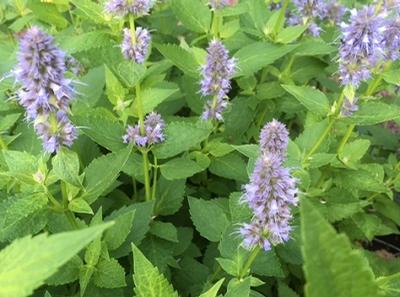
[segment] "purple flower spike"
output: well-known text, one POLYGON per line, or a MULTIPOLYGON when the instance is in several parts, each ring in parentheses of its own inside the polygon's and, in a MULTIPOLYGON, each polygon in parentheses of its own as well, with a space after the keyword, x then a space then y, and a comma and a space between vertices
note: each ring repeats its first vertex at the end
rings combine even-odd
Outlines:
POLYGON ((45 150, 51 153, 57 151, 62 145, 71 146, 76 137, 76 131, 68 119, 67 114, 69 108, 69 104, 75 94, 71 79, 65 78, 65 73, 67 69, 68 56, 55 45, 52 37, 41 31, 37 27, 33 27, 24 33, 20 41, 18 56, 18 63, 14 71, 16 81, 22 86, 18 92, 18 98, 20 105, 25 108, 27 119, 33 122, 36 132, 43 141, 45 150))
POLYGON ((383 16, 375 11, 377 9, 373 6, 368 6, 358 11, 352 10, 349 24, 342 23, 342 44, 340 48, 339 71, 343 85, 350 84, 357 86, 362 82, 370 77, 370 71, 384 55, 385 51, 384 33, 387 28, 386 21, 383 16))
POLYGON ((275 154, 276 156, 280 156, 283 160, 288 145, 289 139, 289 133, 285 125, 275 119, 265 125, 260 134, 260 147, 262 152, 267 152, 275 154))
POLYGON ((216 100, 214 104, 214 100, 208 100, 206 104, 202 115, 202 119, 205 120, 215 120, 221 122, 223 122, 223 118, 222 114, 225 109, 226 109, 228 105, 228 101, 226 99, 222 98, 216 98, 216 100))
POLYGON ((126 133, 123 137, 124 143, 133 143, 139 147, 145 147, 163 142, 165 139, 164 133, 165 123, 164 121, 158 113, 152 112, 145 118, 144 123, 144 133, 141 133, 140 129, 140 125, 138 124, 134 126, 128 126, 126 133))
POLYGON ((216 10, 217 9, 221 9, 227 6, 233 6, 239 1, 235 0, 210 0, 209 3, 212 9, 216 10))
POLYGON ((351 101, 347 98, 345 98, 343 105, 341 109, 341 115, 344 117, 350 117, 359 109, 358 104, 359 99, 356 97, 351 101))
POLYGON ((153 4, 151 0, 109 0, 106 4, 105 9, 107 13, 115 15, 121 17, 123 17, 131 13, 136 17, 148 14, 153 4))
POLYGON ((124 56, 127 60, 131 60, 138 64, 143 64, 148 56, 150 42, 151 40, 151 36, 148 30, 144 28, 138 27, 137 26, 135 34, 135 41, 132 40, 132 35, 130 30, 126 28, 124 30, 124 34, 123 41, 121 46, 122 52, 124 56))
POLYGON ((235 73, 236 65, 236 60, 233 58, 229 58, 229 52, 219 40, 213 40, 209 45, 207 52, 206 64, 202 66, 202 71, 201 92, 203 96, 217 96, 220 98, 224 98, 231 88, 230 80, 235 73))
POLYGON ((384 40, 386 48, 386 58, 393 61, 397 60, 400 56, 400 16, 396 16, 396 17, 388 22, 387 30, 385 32, 384 36, 384 40))
POLYGON ((48 115, 46 120, 35 124, 35 128, 36 132, 43 142, 43 146, 45 150, 50 153, 56 152, 63 146, 71 147, 74 141, 77 137, 77 133, 76 129, 72 124, 68 118, 67 114, 62 111, 55 113, 57 114, 52 113, 48 115))

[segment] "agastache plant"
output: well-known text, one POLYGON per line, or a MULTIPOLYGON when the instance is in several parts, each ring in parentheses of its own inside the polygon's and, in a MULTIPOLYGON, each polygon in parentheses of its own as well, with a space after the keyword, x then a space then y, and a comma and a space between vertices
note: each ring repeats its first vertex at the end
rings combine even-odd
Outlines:
POLYGON ((135 33, 134 39, 132 39, 132 31, 127 28, 124 29, 123 34, 123 42, 121 46, 122 52, 126 60, 131 60, 138 64, 143 64, 148 54, 151 38, 150 32, 146 28, 137 27, 135 33))
POLYGON ((205 107, 205 110, 203 114, 203 119, 208 120, 214 119, 222 122, 222 113, 227 105, 226 97, 231 88, 231 79, 235 73, 236 67, 236 58, 229 58, 229 53, 221 41, 215 39, 211 41, 207 50, 206 64, 202 66, 201 72, 202 76, 201 84, 201 94, 204 96, 211 96, 214 98, 208 101, 205 107))
POLYGON ((291 175, 289 169, 283 167, 283 163, 287 145, 289 140, 288 136, 288 132, 283 124, 275 120, 265 125, 260 136, 260 157, 257 159, 254 170, 250 178, 250 183, 244 186, 244 194, 242 200, 247 203, 253 214, 252 222, 243 224, 240 231, 244 239, 243 244, 247 249, 252 249, 258 246, 267 251, 271 249, 271 246, 279 244, 289 240, 291 228, 290 223, 292 216, 290 207, 298 204, 297 195, 296 180, 291 175))
POLYGON ((24 32, 20 42, 18 56, 18 63, 14 71, 17 82, 21 85, 18 95, 18 101, 25 108, 28 121, 33 122, 34 127, 39 137, 42 139, 44 148, 47 152, 52 153, 59 150, 62 145, 71 146, 73 142, 77 137, 75 129, 68 119, 67 113, 69 109, 69 104, 75 93, 71 80, 65 77, 66 69, 66 54, 56 46, 52 37, 43 32, 36 26, 24 32))

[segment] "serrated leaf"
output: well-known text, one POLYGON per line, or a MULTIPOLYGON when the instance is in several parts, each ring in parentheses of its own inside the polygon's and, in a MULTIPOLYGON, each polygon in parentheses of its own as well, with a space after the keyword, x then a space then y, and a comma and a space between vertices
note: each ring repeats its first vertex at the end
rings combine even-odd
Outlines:
POLYGON ((20 117, 21 115, 21 113, 14 113, 12 114, 2 115, 2 117, 0 120, 0 132, 6 131, 14 125, 20 117))
POLYGON ((74 257, 61 267, 56 273, 46 280, 46 284, 52 286, 58 286, 71 283, 75 281, 79 278, 79 274, 80 268, 83 264, 81 258, 78 256, 74 256, 74 257))
POLYGON ((320 115, 327 115, 330 109, 329 105, 329 101, 325 94, 318 90, 314 88, 306 86, 301 87, 293 85, 282 85, 283 88, 292 95, 304 106, 310 111, 320 115))
POLYGON ((350 296, 355 297, 374 297, 378 296, 378 286, 375 280, 374 275, 366 260, 359 251, 353 249, 347 237, 343 234, 337 234, 334 229, 311 204, 307 199, 303 199, 301 203, 301 227, 303 247, 303 253, 305 262, 304 267, 307 283, 305 289, 306 297, 346 297, 350 296))
POLYGON ((88 0, 70 0, 70 2, 74 4, 80 11, 82 15, 96 23, 101 24, 105 22, 104 15, 103 11, 105 10, 98 4, 92 1, 88 0))
POLYGON ((132 147, 128 146, 128 147, 114 153, 110 153, 94 160, 93 160, 85 170, 85 181, 84 185, 86 190, 82 195, 81 198, 86 200, 90 204, 96 200, 108 187, 112 185, 119 175, 131 152, 132 147))
POLYGON ((164 239, 173 242, 179 242, 178 239, 178 235, 176 227, 171 223, 165 222, 156 221, 151 225, 150 232, 150 233, 162 239, 164 239))
POLYGON ((200 199, 189 197, 188 199, 190 208, 190 212, 192 220, 196 228, 202 236, 213 242, 218 242, 226 228, 228 227, 229 221, 223 209, 218 204, 216 200, 212 200, 208 201, 200 199), (214 220, 210 220, 211 217, 214 220))
POLYGON ((129 234, 132 230, 132 226, 135 214, 134 208, 132 211, 121 213, 117 212, 113 212, 109 217, 105 218, 105 221, 113 220, 115 223, 110 229, 105 232, 104 236, 104 240, 107 244, 108 250, 112 251, 120 247, 126 239, 129 234))
POLYGON ((237 153, 231 153, 220 158, 212 159, 211 163, 209 168, 210 172, 216 175, 230 179, 233 179, 245 183, 248 179, 246 168, 247 164, 237 153))
POLYGON ((296 40, 307 28, 309 26, 303 25, 299 25, 295 26, 291 26, 284 29, 278 34, 275 41, 279 43, 287 44, 292 42, 296 40))
POLYGON ((33 238, 29 237, 25 237, 15 241, 0 252, 0 295, 10 297, 24 297, 29 295, 60 267, 70 259, 85 246, 104 231, 111 224, 103 224, 103 225, 92 227, 82 230, 57 234, 52 236, 40 235, 33 238))
POLYGON ((249 297, 250 295, 251 276, 244 279, 245 280, 232 279, 228 285, 227 293, 223 296, 228 297, 249 297))
POLYGON ((206 292, 202 293, 199 297, 216 297, 218 293, 218 292, 222 285, 225 279, 223 278, 216 283, 206 292))
MULTIPOLYGON (((148 113, 152 111, 160 104, 169 97, 171 96, 179 90, 176 88, 149 88, 142 90, 142 91, 140 95, 143 99, 143 113, 147 114, 148 113)), ((133 113, 135 116, 139 115, 137 113, 138 109, 137 104, 138 100, 135 100, 133 105, 134 111, 133 113)))
POLYGON ((125 271, 123 267, 119 263, 116 259, 111 258, 109 259, 104 259, 99 262, 96 267, 95 273, 93 275, 93 281, 95 285, 101 288, 118 288, 126 286, 125 275, 125 271))
POLYGON ((296 48, 296 46, 290 45, 283 45, 285 46, 276 45, 265 42, 256 42, 240 49, 234 56, 238 61, 238 68, 236 76, 248 76, 253 74, 259 70, 272 63, 284 56, 296 48))
POLYGON ((321 40, 311 39, 301 42, 300 45, 294 50, 294 54, 297 56, 309 56, 324 55, 331 54, 331 53, 336 51, 338 49, 337 48, 328 44, 321 40))
POLYGON ((373 125, 384 122, 392 120, 400 119, 400 107, 396 105, 392 104, 391 105, 381 102, 372 102, 368 101, 360 105, 359 110, 352 115, 349 120, 353 123, 359 125, 363 126, 368 125, 373 125))
POLYGON ((103 108, 91 109, 90 113, 78 114, 73 117, 73 120, 76 125, 80 126, 82 131, 93 140, 97 143, 106 148, 112 151, 120 150, 126 146, 123 142, 122 136, 125 134, 125 130, 123 126, 115 116, 109 111, 103 108))
POLYGON ((64 38, 63 38, 61 42, 61 46, 64 50, 70 54, 74 54, 99 48, 104 47, 110 44, 111 35, 105 32, 97 31, 89 32, 78 35, 74 35, 70 34, 64 38))
POLYGON ((154 213, 162 215, 171 215, 178 211, 182 204, 183 198, 184 200, 185 186, 186 180, 177 180, 169 181, 162 177, 158 180, 157 191, 157 196, 155 208, 154 213))
POLYGON ((165 130, 165 142, 158 146, 153 150, 157 158, 163 159, 167 158, 172 157, 182 152, 186 151, 195 146, 201 142, 206 139, 211 132, 211 127, 209 123, 203 122, 198 122, 194 124, 186 122, 173 122, 168 124, 165 130), (179 145, 175 144, 179 143, 179 145))
POLYGON ((106 89, 106 93, 110 102, 115 106, 116 105, 120 102, 124 101, 127 91, 123 86, 118 79, 110 69, 106 66, 105 67, 105 71, 106 89))
POLYGON ((386 297, 395 297, 399 296, 400 292, 400 273, 398 273, 391 275, 377 278, 377 282, 380 288, 380 289, 386 297))
POLYGON ((72 212, 86 214, 94 214, 92 209, 88 203, 84 199, 80 198, 76 198, 76 199, 71 200, 68 205, 68 209, 72 211, 72 212))
POLYGON ((195 174, 200 172, 204 170, 204 168, 194 161, 186 157, 176 158, 169 161, 161 166, 161 173, 166 179, 171 180, 176 180, 185 179, 194 175, 195 174))
POLYGON ((157 268, 152 265, 145 257, 139 249, 134 245, 132 245, 133 256, 134 260, 134 276, 133 276, 135 287, 135 292, 138 297, 178 297, 178 295, 165 277, 159 272, 157 268))
POLYGON ((193 0, 189 1, 183 0, 172 0, 172 8, 175 14, 180 21, 184 24, 186 28, 195 32, 201 33, 205 33, 209 31, 211 23, 211 12, 208 8, 202 1, 198 0, 193 0))
POLYGON ((169 60, 177 67, 190 76, 197 79, 199 78, 199 69, 200 65, 197 62, 193 54, 179 46, 171 44, 165 44, 163 45, 157 45, 156 47, 165 58, 169 60))
POLYGON ((64 28, 68 26, 68 22, 60 13, 55 5, 48 3, 44 3, 39 0, 31 0, 27 1, 27 6, 33 13, 35 17, 36 18, 42 21, 51 25, 54 25, 60 28, 64 28))
POLYGON ((57 152, 56 156, 52 159, 53 173, 60 179, 73 185, 77 187, 81 187, 81 181, 79 177, 79 167, 80 167, 78 155, 74 152, 65 148, 64 148, 57 152))
POLYGON ((339 152, 339 157, 342 162, 348 166, 351 167, 355 168, 356 163, 363 157, 368 150, 368 149, 370 145, 371 144, 369 140, 363 139, 359 139, 352 142, 346 143, 342 151, 339 152))

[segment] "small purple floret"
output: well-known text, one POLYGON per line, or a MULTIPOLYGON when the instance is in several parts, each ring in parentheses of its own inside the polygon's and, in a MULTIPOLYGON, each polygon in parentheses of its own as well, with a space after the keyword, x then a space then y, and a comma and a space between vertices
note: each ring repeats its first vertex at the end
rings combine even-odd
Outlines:
POLYGON ((150 42, 151 40, 151 36, 148 30, 144 28, 137 27, 135 33, 135 39, 133 42, 131 31, 127 28, 124 29, 123 36, 124 34, 123 41, 121 47, 122 52, 126 60, 131 60, 138 64, 143 64, 148 56, 150 42))

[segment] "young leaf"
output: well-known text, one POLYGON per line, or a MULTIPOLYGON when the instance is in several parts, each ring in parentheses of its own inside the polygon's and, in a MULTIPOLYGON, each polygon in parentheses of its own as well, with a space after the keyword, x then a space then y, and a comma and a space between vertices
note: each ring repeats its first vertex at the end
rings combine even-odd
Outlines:
POLYGON ((86 189, 81 198, 86 200, 90 204, 94 202, 104 191, 108 189, 113 183, 117 178, 124 165, 128 159, 132 149, 131 145, 119 151, 105 155, 99 158, 94 160, 85 170, 85 181, 84 185, 86 189))
POLYGON ((371 144, 369 140, 363 139, 359 139, 352 142, 346 144, 341 152, 339 152, 339 157, 342 162, 348 166, 354 168, 355 170, 355 166, 358 161, 362 159, 362 158, 368 150, 368 149, 370 145, 371 144))
POLYGON ((320 91, 314 88, 305 86, 300 87, 292 85, 282 85, 283 88, 292 95, 303 105, 310 111, 320 115, 326 116, 329 111, 329 101, 325 95, 320 91))
POLYGON ((172 0, 172 8, 175 14, 180 21, 184 24, 186 28, 195 32, 201 33, 205 33, 209 31, 211 23, 211 12, 203 2, 199 0, 193 0, 189 1, 181 0, 172 0))
POLYGON ((106 92, 109 100, 115 107, 120 101, 124 101, 127 91, 122 85, 118 79, 110 69, 106 66, 105 67, 105 72, 106 88, 106 92))
POLYGON ((154 152, 157 158, 163 159, 167 158, 172 157, 193 147, 200 143, 202 141, 206 139, 211 132, 211 127, 209 123, 199 122, 194 124, 186 122, 173 122, 168 124, 165 132, 166 141, 155 148, 154 152), (179 143, 179 145, 175 144, 179 143))
POLYGON ((92 214, 92 215, 94 214, 92 209, 88 203, 84 199, 80 198, 76 198, 76 199, 71 200, 68 205, 68 209, 75 213, 92 214))
POLYGON ((81 181, 79 177, 79 159, 78 155, 74 152, 63 147, 52 160, 53 172, 56 176, 62 180, 71 184, 77 187, 81 187, 81 181))
POLYGON ((178 297, 178 295, 165 277, 159 272, 157 268, 152 265, 145 257, 139 249, 134 245, 132 245, 133 256, 134 262, 134 275, 133 277, 135 285, 135 292, 138 297, 178 297))
POLYGON ((211 241, 216 242, 220 240, 221 236, 229 224, 229 220, 220 205, 218 205, 217 200, 212 200, 208 201, 200 199, 189 197, 188 199, 190 208, 190 212, 192 220, 197 229, 201 235, 211 241), (210 220, 211 217, 214 220, 210 220))
POLYGON ((275 41, 279 43, 287 44, 292 42, 296 40, 307 28, 309 26, 302 25, 299 25, 295 26, 291 26, 284 29, 278 34, 275 41))
MULTIPOLYGON (((145 114, 150 112, 152 111, 160 104, 171 96, 179 90, 176 88, 149 88, 143 90, 140 95, 142 96, 143 100, 143 105, 142 107, 145 114)), ((133 105, 134 111, 134 115, 137 116, 137 110, 138 112, 137 104, 137 100, 135 100, 133 105)))
POLYGON ((301 203, 301 227, 303 247, 303 253, 305 262, 304 267, 307 283, 305 288, 306 296, 311 297, 317 296, 322 297, 346 297, 350 296, 355 297, 373 297, 378 296, 378 286, 373 273, 366 260, 359 251, 353 249, 347 237, 343 234, 337 234, 334 229, 311 204, 305 197, 301 203))
POLYGON ((111 224, 104 224, 98 226, 92 227, 82 230, 57 234, 51 236, 41 235, 34 237, 25 237, 15 241, 0 252, 0 296, 15 297, 24 297, 29 295, 60 267, 70 259, 91 241, 103 232, 111 224))
POLYGON ((225 279, 223 278, 216 283, 206 292, 200 295, 199 297, 216 297, 220 288, 222 285, 225 279))
POLYGON ((234 55, 238 62, 238 70, 236 76, 249 76, 268 65, 271 64, 280 58, 284 56, 296 48, 296 46, 288 45, 281 46, 272 44, 265 42, 256 42, 242 48, 234 55))

